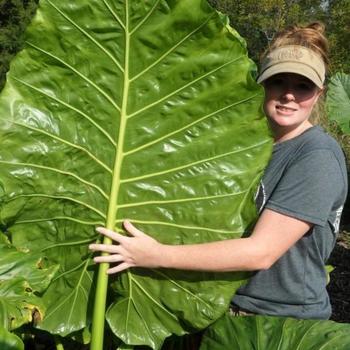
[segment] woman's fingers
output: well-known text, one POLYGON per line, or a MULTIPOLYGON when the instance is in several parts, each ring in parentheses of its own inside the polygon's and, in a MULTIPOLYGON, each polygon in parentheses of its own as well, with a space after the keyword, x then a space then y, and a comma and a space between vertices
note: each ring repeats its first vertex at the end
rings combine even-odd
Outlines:
POLYGON ((114 254, 112 255, 104 256, 100 256, 94 257, 94 262, 99 263, 112 263, 124 261, 125 259, 122 255, 118 254, 114 254))
POLYGON ((132 265, 128 263, 124 262, 125 263, 122 263, 112 268, 109 268, 106 272, 108 273, 106 274, 111 274, 120 272, 125 270, 133 266, 134 265, 132 265))
MULTIPOLYGON (((109 229, 102 227, 98 227, 97 229, 96 227, 96 231, 106 236, 119 243, 122 243, 124 238, 126 237, 122 235, 109 229)), ((125 228, 130 235, 136 237, 145 236, 144 232, 141 231, 131 224, 131 222, 127 220, 126 219, 123 223, 124 228, 125 228)))
POLYGON ((123 224, 124 228, 133 236, 136 237, 144 236, 145 235, 142 231, 138 230, 135 226, 132 225, 130 221, 126 220, 124 220, 123 224))
POLYGON ((94 257, 94 261, 98 263, 115 263, 119 264, 108 269, 107 273, 110 274, 120 272, 134 266, 153 267, 158 265, 153 262, 153 256, 158 254, 158 246, 160 245, 158 242, 135 227, 126 219, 123 223, 125 229, 129 234, 129 236, 122 235, 109 229, 102 227, 97 228, 96 230, 116 243, 117 244, 90 244, 89 246, 90 250, 111 254, 107 256, 94 257))
POLYGON ((117 245, 112 245, 114 244, 109 245, 103 244, 90 244, 89 247, 89 249, 95 251, 99 251, 108 253, 112 253, 117 254, 121 252, 121 246, 117 245))
POLYGON ((94 258, 94 262, 99 263, 119 263, 117 262, 121 263, 111 268, 107 269, 106 274, 111 274, 123 271, 133 266, 133 265, 124 261, 125 257, 121 255, 117 254, 113 254, 115 255, 103 256, 99 256, 94 258))
POLYGON ((102 227, 98 227, 97 229, 96 227, 96 231, 110 238, 115 241, 121 243, 124 237, 124 236, 120 234, 106 228, 102 227))

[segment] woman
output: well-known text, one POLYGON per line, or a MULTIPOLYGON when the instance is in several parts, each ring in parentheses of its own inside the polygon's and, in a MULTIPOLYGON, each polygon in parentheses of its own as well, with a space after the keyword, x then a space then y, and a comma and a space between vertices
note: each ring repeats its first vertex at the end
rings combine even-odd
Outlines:
POLYGON ((326 319, 330 317, 331 309, 326 289, 326 273, 323 267, 335 243, 341 213, 347 191, 347 176, 344 156, 338 144, 319 127, 313 126, 310 120, 312 112, 324 90, 324 82, 328 64, 327 44, 321 24, 315 23, 305 27, 292 27, 278 34, 264 57, 258 82, 263 84, 265 91, 264 109, 273 133, 275 142, 272 158, 264 174, 257 198, 260 216, 250 237, 201 244, 174 246, 161 244, 136 228, 127 220, 123 223, 130 236, 126 237, 104 228, 96 230, 116 241, 118 245, 91 244, 90 250, 108 252, 109 256, 95 257, 96 262, 119 263, 115 267, 109 268, 108 273, 115 273, 134 266, 154 268, 169 268, 212 271, 256 271, 247 284, 239 289, 233 300, 235 309, 261 314, 305 318, 326 319))

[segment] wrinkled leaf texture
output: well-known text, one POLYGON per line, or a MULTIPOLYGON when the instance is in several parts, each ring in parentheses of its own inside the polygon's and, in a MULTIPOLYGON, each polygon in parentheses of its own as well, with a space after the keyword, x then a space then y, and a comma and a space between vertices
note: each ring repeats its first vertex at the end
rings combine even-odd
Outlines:
MULTIPOLYGON (((44 296, 47 312, 40 328, 64 336, 89 325, 95 267, 87 249, 88 243, 96 239, 95 226, 112 222, 117 230, 123 219, 128 218, 138 227, 163 242, 173 244, 194 243, 240 237, 256 217, 253 195, 262 172, 270 156, 271 142, 261 110, 262 90, 254 81, 255 65, 248 59, 244 42, 226 23, 224 17, 215 11, 203 0, 150 0, 146 1, 88 0, 42 0, 38 11, 26 34, 26 46, 12 62, 0 100, 1 222, 17 247, 44 252, 53 263, 60 264, 60 269, 44 296)), ((232 295, 243 280, 243 274, 230 274, 133 269, 116 277, 106 317, 113 332, 126 344, 144 344, 158 350, 165 337, 206 327, 223 313, 232 295)))
POLYGON ((332 321, 318 320, 300 320, 289 318, 262 316, 253 316, 237 317, 226 315, 212 325, 206 330, 199 350, 220 350, 224 349, 239 350, 332 350, 346 350, 350 348, 350 325, 338 323, 332 321))
POLYGON ((345 73, 335 73, 331 78, 328 85, 326 104, 327 114, 330 120, 336 121, 339 126, 344 133, 350 134, 350 75, 345 73))

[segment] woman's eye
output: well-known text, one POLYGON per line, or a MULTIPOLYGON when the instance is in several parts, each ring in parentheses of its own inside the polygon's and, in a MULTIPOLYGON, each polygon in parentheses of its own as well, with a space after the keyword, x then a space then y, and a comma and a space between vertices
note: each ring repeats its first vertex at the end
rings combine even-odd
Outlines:
POLYGON ((266 81, 266 85, 269 87, 279 87, 283 85, 284 83, 285 82, 281 79, 275 78, 271 78, 273 79, 269 79, 266 81))
POLYGON ((303 91, 311 91, 313 89, 313 85, 306 83, 301 83, 297 85, 297 89, 303 91))

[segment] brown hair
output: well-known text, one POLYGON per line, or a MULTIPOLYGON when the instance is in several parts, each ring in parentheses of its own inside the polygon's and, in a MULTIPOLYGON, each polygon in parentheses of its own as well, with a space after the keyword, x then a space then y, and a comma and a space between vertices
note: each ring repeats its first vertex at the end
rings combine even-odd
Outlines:
MULTIPOLYGON (((273 50, 279 47, 289 45, 300 45, 308 48, 320 55, 324 62, 327 74, 329 67, 329 48, 328 41, 325 35, 325 26, 320 22, 314 22, 305 26, 297 25, 293 25, 275 34, 275 35, 267 50, 263 54, 261 59, 263 60, 266 55, 273 50)), ((324 105, 323 96, 320 96, 318 102, 314 107, 313 111, 310 118, 310 123, 316 124, 325 118, 324 111, 324 105)))
POLYGON ((328 41, 324 34, 325 30, 325 26, 319 22, 314 22, 310 24, 305 26, 296 25, 290 26, 280 32, 276 33, 271 43, 266 51, 263 56, 267 54, 271 51, 279 47, 289 45, 298 45, 306 47, 310 49, 319 54, 322 58, 324 62, 326 67, 326 71, 328 70, 329 62, 329 55, 328 53, 329 49, 328 45, 328 41))

